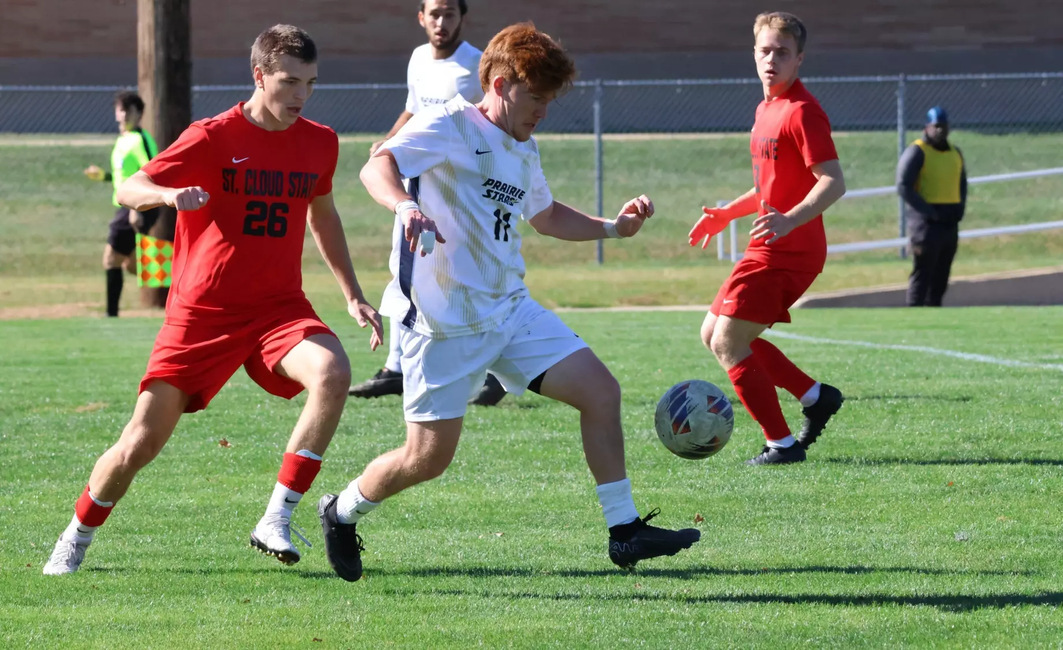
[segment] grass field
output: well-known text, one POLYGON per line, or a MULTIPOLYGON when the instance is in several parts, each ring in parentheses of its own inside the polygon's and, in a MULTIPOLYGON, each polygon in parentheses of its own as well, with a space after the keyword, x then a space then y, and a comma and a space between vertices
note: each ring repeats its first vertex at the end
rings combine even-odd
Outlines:
MULTIPOLYGON (((564 318, 593 345, 624 386, 628 465, 641 511, 661 506, 666 525, 691 525, 701 515, 702 542, 683 555, 644 563, 634 576, 617 572, 605 556, 605 527, 579 448, 575 413, 538 397, 507 398, 498 409, 472 409, 458 458, 444 477, 389 501, 364 521, 366 578, 352 585, 332 576, 324 556, 313 504, 322 493, 339 489, 372 457, 403 439, 398 399, 351 403, 318 480, 295 516, 316 545, 291 569, 246 548, 247 535, 268 499, 285 440, 302 404, 267 397, 240 372, 207 411, 186 418, 161 456, 143 472, 91 548, 81 573, 46 579, 40 572, 96 457, 113 441, 132 409, 135 387, 159 323, 157 319, 0 321, 0 487, 0 639, 4 648, 33 647, 621 648, 795 647, 884 648, 1058 647, 1063 636, 1063 506, 1058 435, 1063 416, 1063 308, 1014 309, 802 311, 782 333, 865 343, 861 346, 776 339, 797 363, 847 392, 848 403, 802 466, 751 469, 741 463, 759 450, 761 435, 739 406, 733 440, 718 456, 697 463, 672 457, 656 442, 651 419, 658 395, 677 380, 698 376, 727 387, 726 378, 697 343, 698 313, 565 313, 564 318), (996 358, 1012 366, 876 346, 912 345, 996 358)), ((340 311, 328 307, 322 315, 340 331, 359 377, 381 362, 340 311)), ((787 397, 783 407, 796 423, 798 406, 787 397)))
MULTIPOLYGON (((606 266, 593 264, 595 243, 574 244, 541 238, 522 225, 531 290, 547 305, 573 306, 708 303, 730 265, 715 260, 715 252, 689 249, 685 236, 703 205, 736 196, 750 187, 747 135, 703 137, 609 138, 604 147, 606 212, 612 214, 628 198, 647 192, 656 202, 658 214, 638 238, 606 242, 606 266)), ((80 171, 90 163, 105 163, 110 147, 109 138, 0 137, 0 163, 6 171, 0 178, 0 233, 0 317, 25 316, 55 305, 61 314, 102 313, 103 283, 99 260, 112 211, 107 186, 85 180, 80 171)), ((335 191, 353 256, 370 295, 379 294, 388 278, 386 267, 392 219, 371 201, 356 179, 372 137, 344 138, 335 191)), ((973 187, 965 228, 1056 220, 1063 211, 1063 176, 973 187)), ((989 135, 959 132, 952 139, 964 149, 971 176, 1061 166, 1062 134, 989 135)), ((1063 231, 964 242, 953 270, 959 275, 1056 265, 1063 256, 1063 231)), ((541 142, 543 164, 556 198, 586 210, 594 209, 593 142, 586 138, 546 137, 541 142)), ((842 133, 836 139, 850 189, 892 184, 897 151, 894 133, 842 133)), ((832 243, 896 237, 896 198, 881 197, 843 202, 827 213, 828 236, 832 243)), ((813 291, 903 282, 909 265, 890 250, 832 258, 813 291)), ((311 298, 336 294, 324 266, 308 238, 305 269, 311 298)), ((125 297, 126 308, 136 304, 135 291, 125 297)))

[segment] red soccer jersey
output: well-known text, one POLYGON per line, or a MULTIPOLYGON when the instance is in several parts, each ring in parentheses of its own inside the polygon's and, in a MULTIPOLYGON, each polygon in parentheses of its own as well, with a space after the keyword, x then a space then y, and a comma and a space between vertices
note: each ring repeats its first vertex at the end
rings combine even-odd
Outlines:
MULTIPOLYGON (((839 158, 832 139, 829 119, 815 98, 798 79, 787 92, 770 102, 762 102, 758 107, 751 139, 754 183, 758 198, 784 214, 804 200, 817 181, 810 168, 814 165, 839 158)), ((776 268, 817 273, 822 271, 826 255, 826 239, 821 214, 770 245, 765 244, 766 239, 752 240, 744 255, 776 268)))
POLYGON ((207 205, 196 211, 178 212, 172 270, 173 280, 167 304, 167 321, 176 325, 203 318, 244 319, 290 301, 304 299, 301 278, 301 260, 309 204, 315 197, 330 194, 338 157, 338 138, 332 129, 302 118, 283 131, 268 131, 251 123, 242 113, 243 102, 223 114, 191 124, 176 142, 141 169, 157 184, 174 189, 199 185, 211 195, 207 205))

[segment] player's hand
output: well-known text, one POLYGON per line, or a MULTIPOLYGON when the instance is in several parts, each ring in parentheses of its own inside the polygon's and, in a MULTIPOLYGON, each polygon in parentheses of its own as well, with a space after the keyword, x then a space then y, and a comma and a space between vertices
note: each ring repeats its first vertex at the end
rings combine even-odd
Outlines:
POLYGON ((381 140, 372 143, 369 151, 371 158, 375 154, 378 149, 384 144, 385 140, 381 140))
POLYGON ((166 205, 173 207, 180 211, 192 211, 197 210, 206 205, 210 198, 209 193, 197 186, 173 190, 167 193, 163 197, 166 205))
MULTIPOLYGON (((422 232, 430 231, 435 233, 435 239, 436 243, 446 243, 445 239, 437 230, 435 222, 427 217, 419 210, 410 209, 403 212, 401 216, 405 229, 404 232, 405 239, 409 242, 409 252, 416 252, 420 237, 422 232)), ((421 253, 422 258, 427 254, 423 249, 421 253)))
POLYGON ((359 300, 353 300, 348 303, 348 311, 362 329, 370 325, 372 329, 370 340, 370 348, 375 351, 382 343, 383 335, 382 319, 380 315, 372 305, 366 302, 359 300))
POLYGON ((796 223, 790 218, 768 205, 765 201, 761 201, 762 208, 766 210, 766 214, 758 217, 753 223, 753 229, 749 232, 753 239, 761 239, 768 238, 765 244, 770 244, 787 235, 795 229, 796 223))
POLYGON ((652 201, 646 195, 642 195, 637 198, 631 200, 624 204, 619 213, 616 220, 616 231, 623 238, 631 237, 638 233, 646 219, 653 216, 655 209, 652 201))
POLYGON ((695 246, 700 242, 703 250, 708 246, 712 238, 726 229, 728 223, 736 218, 729 211, 723 208, 711 208, 703 206, 703 214, 688 235, 690 246, 695 246))
POLYGON ((105 177, 105 172, 98 166, 93 164, 86 168, 83 173, 91 180, 96 181, 103 181, 105 177))

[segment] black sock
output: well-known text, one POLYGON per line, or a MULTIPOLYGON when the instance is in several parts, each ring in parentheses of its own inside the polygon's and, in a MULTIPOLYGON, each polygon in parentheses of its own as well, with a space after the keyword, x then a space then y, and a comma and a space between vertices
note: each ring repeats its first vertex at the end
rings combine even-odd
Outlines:
POLYGON ((124 281, 122 268, 112 268, 106 270, 107 306, 107 315, 110 317, 118 317, 119 303, 124 281))
POLYGON ((636 531, 644 525, 640 518, 637 518, 631 522, 614 526, 609 528, 610 536, 613 539, 625 541, 631 538, 636 531))

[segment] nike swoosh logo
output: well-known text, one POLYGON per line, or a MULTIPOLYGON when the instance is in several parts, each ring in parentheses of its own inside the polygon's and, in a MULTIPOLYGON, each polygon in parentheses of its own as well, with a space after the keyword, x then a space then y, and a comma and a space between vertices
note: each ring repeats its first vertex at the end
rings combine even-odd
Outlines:
POLYGON ((287 503, 296 504, 300 502, 300 500, 291 500, 287 498, 284 499, 285 503, 287 503))
POLYGON ((491 153, 491 150, 481 151, 478 148, 475 152, 476 155, 483 155, 489 153, 491 153))
POLYGON ((363 512, 359 510, 356 509, 355 512, 356 514, 363 515, 363 516, 369 513, 369 511, 363 512))
POLYGON ((723 304, 727 304, 732 303, 734 302, 733 298, 732 300, 722 300, 723 304))
POLYGON ((234 164, 238 164, 243 162, 249 159, 251 157, 247 157, 239 159, 233 156, 232 161, 234 164))

